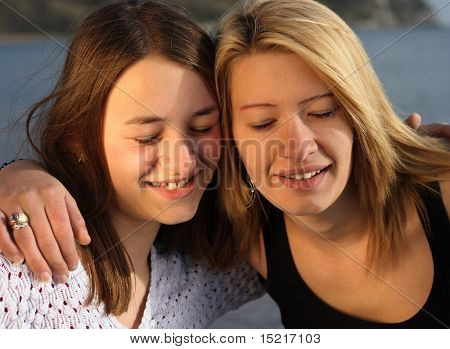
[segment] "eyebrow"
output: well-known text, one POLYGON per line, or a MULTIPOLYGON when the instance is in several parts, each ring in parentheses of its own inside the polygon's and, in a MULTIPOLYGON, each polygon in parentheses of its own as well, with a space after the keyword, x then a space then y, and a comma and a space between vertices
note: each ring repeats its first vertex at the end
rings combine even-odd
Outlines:
POLYGON ((153 123, 157 122, 161 122, 164 120, 160 117, 152 115, 147 115, 149 116, 139 116, 129 120, 124 124, 129 125, 133 125, 138 124, 140 125, 153 123))
MULTIPOLYGON (((253 104, 249 104, 244 106, 240 108, 241 111, 252 108, 259 108, 263 107, 270 108, 274 108, 277 106, 276 105, 268 103, 255 103, 253 104)), ((313 96, 307 98, 298 103, 299 105, 304 104, 316 99, 322 99, 320 98, 330 97, 334 96, 332 92, 327 92, 313 96)))

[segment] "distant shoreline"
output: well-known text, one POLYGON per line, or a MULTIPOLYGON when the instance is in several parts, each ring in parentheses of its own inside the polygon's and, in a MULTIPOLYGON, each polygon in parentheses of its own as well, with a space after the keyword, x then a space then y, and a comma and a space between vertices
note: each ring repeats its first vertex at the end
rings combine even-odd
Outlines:
MULTIPOLYGON (((30 43, 46 41, 52 41, 47 35, 40 33, 0 33, 0 44, 13 44, 30 43)), ((361 27, 356 26, 352 28, 356 32, 386 31, 405 30, 405 31, 411 28, 408 26, 403 26, 383 28, 374 28, 361 26, 361 27)), ((434 24, 429 26, 429 24, 420 26, 420 30, 450 30, 450 26, 443 26, 434 24)), ((64 41, 70 38, 72 34, 62 33, 49 33, 50 36, 60 41, 64 41)), ((205 29, 209 31, 213 28, 215 22, 206 22, 202 24, 205 29)))
MULTIPOLYGON (((47 41, 52 41, 49 37, 43 34, 39 33, 0 33, 0 44, 12 44, 19 43, 17 44, 25 43, 29 43, 47 41)), ((59 33, 50 33, 51 36, 59 41, 67 39, 70 36, 59 33)))

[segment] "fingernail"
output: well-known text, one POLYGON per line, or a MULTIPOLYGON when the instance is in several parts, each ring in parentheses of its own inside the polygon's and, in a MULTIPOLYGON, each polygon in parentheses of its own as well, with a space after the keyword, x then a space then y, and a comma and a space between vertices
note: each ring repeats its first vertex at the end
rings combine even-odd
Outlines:
POLYGON ((47 283, 51 281, 51 275, 47 272, 43 272, 40 276, 41 281, 45 282, 47 283))
POLYGON ((24 261, 24 260, 23 256, 19 255, 14 255, 16 256, 13 256, 12 260, 15 265, 22 265, 24 261))
POLYGON ((78 263, 77 265, 71 266, 69 267, 69 271, 72 272, 76 270, 78 266, 78 263))
POLYGON ((55 276, 56 281, 58 284, 62 284, 66 283, 68 279, 66 275, 62 275, 58 276, 55 276))

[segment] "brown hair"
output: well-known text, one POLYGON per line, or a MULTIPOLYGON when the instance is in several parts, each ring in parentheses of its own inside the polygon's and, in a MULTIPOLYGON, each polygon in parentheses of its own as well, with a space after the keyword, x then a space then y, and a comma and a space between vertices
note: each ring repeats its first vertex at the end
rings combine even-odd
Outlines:
MULTIPOLYGON (((156 1, 147 1, 140 3, 136 1, 124 1, 106 5, 90 14, 80 25, 70 45, 64 67, 56 86, 50 95, 34 105, 28 115, 27 126, 28 138, 49 173, 58 178, 74 197, 85 219, 92 241, 89 246, 81 248, 81 258, 91 282, 90 295, 87 302, 91 302, 95 299, 104 303, 106 313, 120 314, 126 311, 131 295, 131 284, 129 258, 120 241, 106 209, 112 195, 112 184, 107 167, 102 141, 104 104, 114 83, 123 71, 147 55, 159 56, 199 73, 208 87, 213 91, 214 45, 208 34, 199 27, 182 8, 156 1), (83 164, 77 161, 83 153, 83 164), (38 146, 33 140, 34 136, 39 140, 38 146)), ((166 251, 176 247, 185 248, 196 258, 205 259, 217 265, 223 265, 229 262, 233 247, 230 240, 219 249, 217 245, 223 243, 214 239, 218 223, 226 229, 227 222, 216 207, 215 191, 207 190, 200 204, 199 211, 192 221, 172 227, 162 227, 157 237, 166 251)))
POLYGON ((315 1, 307 0, 258 0, 245 2, 243 6, 230 11, 223 20, 218 33, 218 43, 216 51, 215 78, 223 119, 223 135, 227 140, 221 168, 224 179, 221 183, 220 192, 229 216, 233 221, 235 235, 241 237, 240 250, 248 250, 257 245, 264 209, 273 208, 264 201, 258 201, 249 209, 245 208, 250 196, 245 178, 246 174, 232 139, 232 127, 230 89, 230 79, 235 62, 241 57, 257 52, 282 52, 295 53, 313 69, 329 88, 346 111, 346 116, 355 133, 353 160, 353 175, 358 177, 358 193, 362 211, 371 228, 366 260, 368 267, 375 261, 381 264, 399 255, 403 242, 405 222, 407 218, 407 200, 412 197, 419 208, 423 207, 418 195, 418 187, 430 188, 428 183, 447 178, 450 170, 450 156, 448 144, 440 140, 420 136, 404 124, 395 114, 387 98, 363 48, 353 31, 331 10, 315 1))

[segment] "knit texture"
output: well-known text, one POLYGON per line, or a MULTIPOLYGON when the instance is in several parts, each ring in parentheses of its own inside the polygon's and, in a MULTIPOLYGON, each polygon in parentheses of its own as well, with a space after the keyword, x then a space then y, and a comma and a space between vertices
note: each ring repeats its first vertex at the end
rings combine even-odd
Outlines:
MULTIPOLYGON (((229 310, 235 309, 241 305, 262 295, 264 292, 257 278, 256 273, 247 263, 240 263, 224 271, 215 270, 193 260, 183 253, 175 252, 167 254, 159 254, 153 247, 151 258, 152 269, 150 291, 147 298, 145 310, 139 328, 207 328, 219 317, 229 310)), ((124 328, 113 315, 107 315, 102 304, 84 305, 89 291, 89 280, 80 262, 76 271, 70 273, 67 284, 41 283, 32 273, 26 265, 15 265, 0 254, 0 328, 89 328, 99 329, 124 328)))

